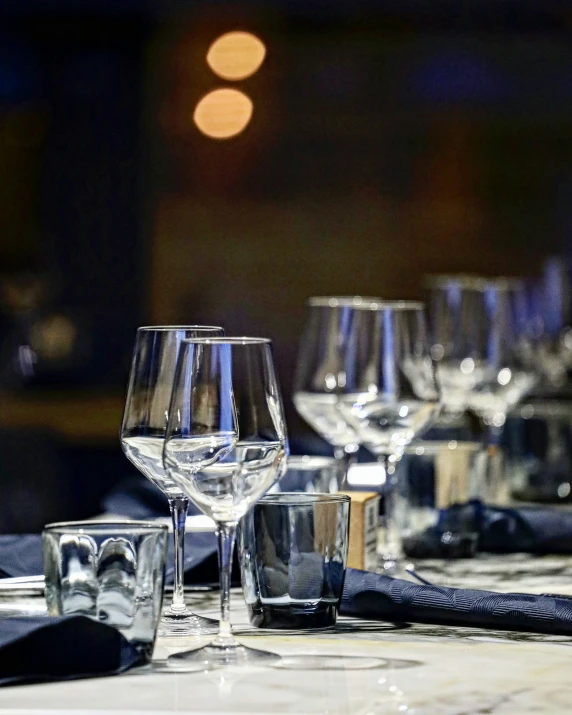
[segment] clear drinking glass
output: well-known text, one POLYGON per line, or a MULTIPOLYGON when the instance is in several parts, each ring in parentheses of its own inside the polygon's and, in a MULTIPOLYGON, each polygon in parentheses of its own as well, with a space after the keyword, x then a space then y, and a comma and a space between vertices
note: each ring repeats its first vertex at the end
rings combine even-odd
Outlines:
POLYGON ((168 537, 168 528, 164 525, 141 522, 112 523, 100 522, 68 522, 46 525, 42 535, 46 601, 49 615, 83 615, 116 628, 139 652, 143 664, 151 661, 157 628, 160 618, 168 537))
POLYGON ((434 363, 431 357, 422 303, 406 301, 382 302, 364 307, 360 312, 360 323, 355 325, 360 337, 350 334, 349 342, 352 346, 351 359, 346 361, 345 392, 340 398, 339 408, 347 421, 355 430, 359 441, 377 457, 384 467, 386 476, 385 514, 386 518, 386 541, 384 559, 386 570, 394 570, 401 553, 399 533, 393 519, 393 504, 395 475, 395 464, 401 457, 406 446, 426 429, 438 415, 440 410, 440 393, 436 379, 434 363))
POLYGON ((184 602, 184 541, 185 525, 189 501, 188 497, 168 475, 163 464, 163 446, 176 364, 182 342, 187 338, 202 336, 223 336, 223 328, 211 326, 153 326, 138 328, 134 349, 120 437, 123 451, 140 472, 158 487, 168 498, 173 524, 174 546, 174 584, 172 604, 164 611, 159 631, 159 636, 179 636, 207 634, 216 632, 217 624, 215 620, 199 616, 189 611, 184 602))
POLYGON ((336 624, 348 552, 350 497, 337 494, 282 493, 264 496, 242 520, 240 530, 240 557, 243 591, 251 624, 261 628, 292 629, 324 628, 336 624))
POLYGON ((295 380, 293 402, 300 416, 334 448, 334 454, 339 463, 344 483, 349 468, 359 447, 358 433, 345 419, 339 408, 339 397, 347 391, 346 377, 347 363, 351 362, 363 317, 362 308, 373 302, 380 302, 379 298, 356 296, 345 297, 326 296, 309 298, 307 302, 307 318, 300 342, 295 380))
POLYGON ((436 363, 446 409, 458 413, 470 408, 482 418, 485 424, 498 428, 502 427, 508 410, 519 402, 536 384, 537 376, 529 361, 530 351, 527 334, 526 297, 522 282, 516 279, 489 279, 467 276, 438 276, 428 280, 432 344, 431 351, 436 363))
POLYGON ((279 656, 240 645, 232 634, 229 607, 231 567, 237 524, 241 518, 281 475, 287 451, 286 427, 282 402, 273 363, 270 340, 239 337, 232 338, 193 339, 185 342, 178 363, 169 413, 169 421, 164 448, 164 462, 170 476, 204 513, 217 523, 221 588, 221 612, 219 634, 211 644, 201 649, 171 656, 169 663, 191 669, 203 669, 225 664, 242 664, 275 662, 279 656))
MULTIPOLYGON (((482 499, 486 501, 485 493, 495 485, 490 481, 498 471, 499 455, 493 455, 479 442, 461 442, 451 440, 414 442, 405 449, 405 453, 398 466, 399 483, 395 500, 395 519, 400 527, 403 549, 406 556, 413 559, 434 558, 466 558, 474 556, 477 549, 478 535, 474 520, 464 517, 463 507, 470 499, 482 499)), ((488 503, 498 503, 492 499, 488 503)))

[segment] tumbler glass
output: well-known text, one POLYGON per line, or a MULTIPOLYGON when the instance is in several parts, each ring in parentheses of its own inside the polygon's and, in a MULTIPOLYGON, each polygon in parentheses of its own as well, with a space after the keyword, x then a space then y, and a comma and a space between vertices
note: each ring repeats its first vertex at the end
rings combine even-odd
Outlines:
POLYGON ((116 628, 140 653, 145 661, 150 662, 161 613, 168 535, 168 526, 141 522, 108 523, 102 522, 68 522, 46 525, 42 537, 44 557, 45 590, 48 612, 52 615, 84 615, 116 628))
POLYGON ((250 620, 253 625, 265 628, 305 629, 327 627, 335 624, 342 591, 348 548, 350 497, 338 494, 282 493, 264 496, 242 520, 240 532, 240 557, 243 589, 250 620))

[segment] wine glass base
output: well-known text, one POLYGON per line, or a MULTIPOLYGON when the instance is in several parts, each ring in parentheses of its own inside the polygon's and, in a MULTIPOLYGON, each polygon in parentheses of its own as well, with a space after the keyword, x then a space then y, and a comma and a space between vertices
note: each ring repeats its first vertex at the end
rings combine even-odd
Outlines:
POLYGON ((351 656, 312 654, 314 655, 292 655, 284 656, 273 666, 279 669, 292 670, 360 670, 387 667, 388 661, 380 658, 373 657, 351 656))
POLYGON ((388 553, 386 553, 379 556, 377 572, 382 575, 408 580, 411 575, 411 570, 415 569, 414 565, 409 558, 399 555, 388 553))
POLYGON ((211 644, 198 649, 175 654, 170 656, 167 661, 168 666, 180 671, 210 670, 221 667, 228 666, 242 667, 249 666, 276 666, 280 661, 280 656, 273 653, 247 647, 242 645, 222 646, 211 644))
POLYGON ((383 555, 380 562, 380 573, 384 575, 391 576, 397 576, 402 569, 402 564, 400 560, 396 557, 392 555, 383 555))
POLYGON ((219 623, 217 620, 201 616, 191 612, 176 613, 168 609, 163 614, 159 626, 157 637, 182 637, 212 635, 218 632, 219 623))

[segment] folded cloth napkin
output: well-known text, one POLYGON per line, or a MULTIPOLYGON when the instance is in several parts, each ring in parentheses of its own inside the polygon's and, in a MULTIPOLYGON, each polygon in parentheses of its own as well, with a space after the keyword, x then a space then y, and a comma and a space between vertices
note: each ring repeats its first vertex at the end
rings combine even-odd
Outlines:
POLYGON ((118 674, 134 666, 145 664, 145 659, 125 638, 119 631, 103 623, 97 622, 83 616, 0 618, 0 685, 18 684, 28 682, 52 681, 118 674))
MULTIPOLYGON (((106 512, 134 519, 149 519, 168 516, 169 512, 167 497, 153 483, 142 477, 133 477, 124 480, 103 499, 102 506, 106 512)), ((186 583, 209 583, 218 581, 218 568, 216 539, 214 534, 206 532, 186 533, 185 540, 185 560, 184 567, 186 583)), ((173 555, 173 543, 170 539, 166 576, 166 582, 171 583, 174 578, 173 555)), ((191 501, 187 514, 192 515, 202 513, 191 501)))
POLYGON ((485 552, 496 553, 512 553, 525 552, 539 555, 548 554, 572 554, 572 513, 548 507, 532 507, 506 508, 486 505, 476 499, 465 504, 451 506, 440 512, 438 523, 419 534, 404 538, 403 546, 406 555, 412 558, 429 558, 442 556, 442 537, 446 532, 459 533, 475 533, 478 537, 478 549, 485 552))
MULTIPOLYGON (((0 535, 0 577, 11 577, 43 574, 43 560, 41 534, 28 534, 26 535, 0 535)), ((218 577, 216 536, 209 532, 193 532, 185 535, 185 580, 190 583, 208 583, 216 581, 218 577)), ((174 572, 173 561, 173 543, 170 539, 166 575, 166 579, 168 583, 173 581, 174 572)))
MULTIPOLYGON (((162 492, 148 480, 136 477, 124 481, 104 499, 103 506, 106 512, 132 519, 144 520, 167 516, 169 512, 167 500, 162 492)), ((24 535, 0 535, 0 577, 11 577, 43 574, 43 560, 40 534, 26 534, 24 535)), ((186 533, 185 542, 185 581, 189 583, 209 583, 218 581, 217 547, 215 534, 207 532, 186 533)), ((172 582, 174 577, 173 556, 173 543, 170 539, 166 573, 166 583, 172 582)), ((192 503, 189 508, 189 514, 200 513, 192 503)))
POLYGON ((340 613, 344 615, 383 621, 423 623, 568 635, 572 635, 572 598, 530 595, 514 593, 506 594, 477 590, 446 588, 421 585, 373 573, 346 568, 340 613))
POLYGON ((41 539, 41 534, 19 534, 17 535, 0 535, 0 577, 12 577, 29 576, 43 574, 43 559, 41 539))

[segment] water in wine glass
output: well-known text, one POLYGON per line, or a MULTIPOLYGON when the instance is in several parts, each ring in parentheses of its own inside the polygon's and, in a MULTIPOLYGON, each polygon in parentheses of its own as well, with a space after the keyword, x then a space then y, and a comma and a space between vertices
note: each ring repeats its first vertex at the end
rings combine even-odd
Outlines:
POLYGON ((341 408, 350 422, 355 426, 361 442, 373 452, 381 455, 394 454, 399 457, 404 447, 408 445, 414 437, 426 429, 438 413, 440 406, 438 399, 428 400, 407 399, 396 402, 387 402, 366 393, 343 396, 341 408))
POLYGON ((121 444, 124 452, 128 458, 143 474, 169 497, 176 497, 182 494, 181 488, 173 481, 164 468, 162 455, 163 453, 164 437, 142 436, 121 438, 121 444))
POLYGON ((235 431, 220 431, 211 434, 192 436, 182 436, 168 440, 165 457, 168 464, 175 466, 184 472, 193 474, 198 470, 204 468, 221 459, 234 448, 237 439, 235 431))
POLYGON ((495 379, 469 394, 468 404, 476 413, 482 417, 485 424, 500 427, 504 424, 507 412, 518 404, 525 395, 533 389, 537 382, 537 377, 534 373, 523 370, 512 370, 508 368, 502 368, 495 379))
POLYGON ((335 446, 343 447, 350 444, 355 444, 359 441, 356 431, 349 425, 340 408, 338 394, 316 393, 300 391, 293 396, 294 404, 301 417, 328 442, 335 446))
POLYGON ((165 451, 165 458, 179 484, 202 511, 217 522, 236 522, 243 516, 259 497, 266 492, 279 476, 280 468, 285 462, 285 444, 281 441, 245 441, 230 445, 223 455, 221 449, 213 459, 206 459, 198 472, 193 467, 187 456, 194 447, 190 444, 196 439, 180 437, 168 440, 165 451))
POLYGON ((437 366, 437 375, 440 383, 444 404, 448 413, 463 413, 469 405, 469 395, 471 391, 478 389, 484 384, 493 380, 495 371, 483 361, 469 357, 462 360, 441 360, 437 366))

